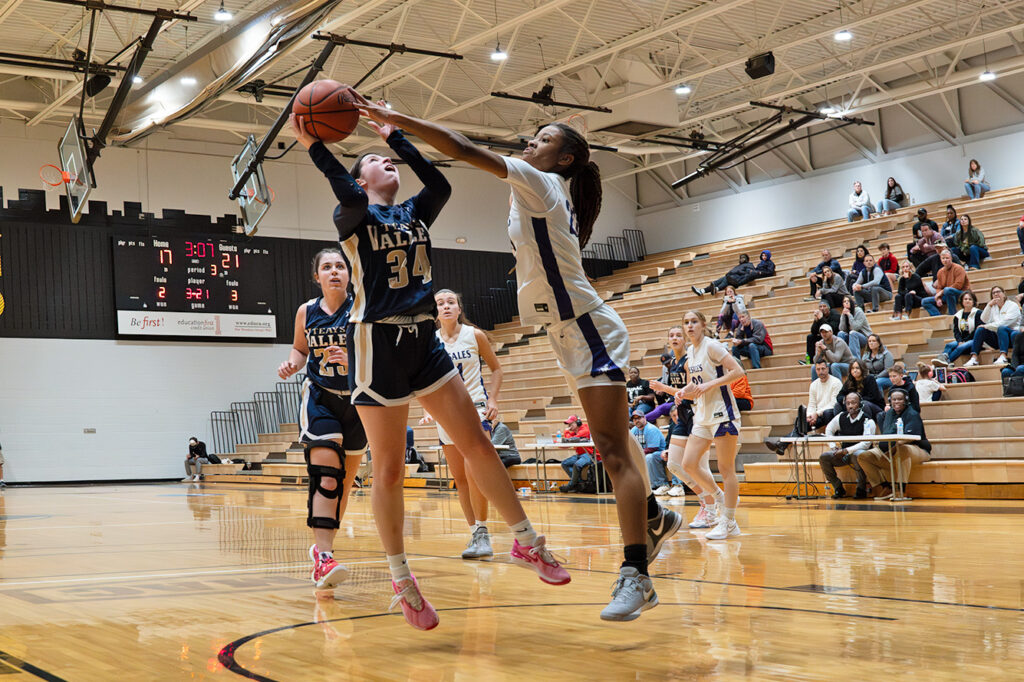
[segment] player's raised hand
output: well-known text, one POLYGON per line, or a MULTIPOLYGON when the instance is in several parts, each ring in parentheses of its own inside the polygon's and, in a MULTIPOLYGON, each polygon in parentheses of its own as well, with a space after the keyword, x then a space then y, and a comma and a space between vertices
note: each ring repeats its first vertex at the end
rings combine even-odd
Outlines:
POLYGON ((296 138, 303 147, 308 150, 318 140, 307 132, 303 124, 302 117, 293 113, 289 115, 289 120, 292 126, 296 138))

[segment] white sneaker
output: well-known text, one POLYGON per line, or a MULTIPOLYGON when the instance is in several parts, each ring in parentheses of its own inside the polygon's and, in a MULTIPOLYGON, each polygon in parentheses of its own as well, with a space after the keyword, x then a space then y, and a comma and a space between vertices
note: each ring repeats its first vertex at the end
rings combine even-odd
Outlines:
POLYGON ((1001 354, 994 362, 995 365, 1004 365, 1009 364, 1009 360, 1007 358, 1005 354, 1001 354))
POLYGON ((679 485, 677 485, 668 490, 668 495, 674 497, 680 497, 685 496, 685 491, 683 487, 679 485))
POLYGON ((970 367, 977 366, 980 364, 976 357, 972 357, 962 366, 966 367, 970 367))
POLYGON ((950 363, 948 357, 944 352, 932 360, 932 364, 935 366, 947 367, 950 363))
POLYGON ((736 521, 727 519, 723 515, 718 521, 714 528, 708 532, 705 536, 707 540, 724 540, 730 537, 734 537, 742 534, 736 521))
POLYGON ((193 480, 191 476, 187 476, 180 481, 182 482, 190 482, 193 480))
POLYGON ((195 474, 192 479, 192 480, 196 482, 200 481, 200 476, 199 474, 195 474))
POLYGON ((652 491, 655 496, 663 496, 669 494, 670 489, 668 485, 662 485, 652 491))
POLYGON ((687 525, 692 529, 699 529, 710 528, 714 526, 716 522, 713 510, 706 506, 703 506, 694 519, 687 525))

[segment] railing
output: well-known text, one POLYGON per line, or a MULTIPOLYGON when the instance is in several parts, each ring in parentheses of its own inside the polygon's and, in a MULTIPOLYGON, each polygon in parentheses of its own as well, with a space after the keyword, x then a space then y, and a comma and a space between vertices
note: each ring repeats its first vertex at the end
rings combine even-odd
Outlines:
POLYGON ((589 277, 596 278, 610 275, 616 269, 642 259, 646 256, 646 248, 643 233, 638 229, 624 229, 622 237, 613 236, 608 238, 606 242, 592 242, 582 251, 584 270, 589 277))
POLYGON ((301 394, 301 387, 305 374, 297 374, 294 381, 278 382, 273 392, 254 392, 252 401, 231 402, 230 410, 211 411, 212 452, 219 455, 230 455, 235 453, 238 445, 258 442, 260 433, 279 433, 282 424, 297 421, 301 394))

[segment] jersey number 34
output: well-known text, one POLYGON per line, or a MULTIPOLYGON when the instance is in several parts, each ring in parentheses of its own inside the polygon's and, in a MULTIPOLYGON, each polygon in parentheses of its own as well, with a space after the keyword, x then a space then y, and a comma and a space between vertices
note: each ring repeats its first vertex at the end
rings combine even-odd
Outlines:
MULTIPOLYGON (((391 268, 392 275, 388 280, 389 287, 393 289, 400 289, 406 287, 409 283, 408 259, 406 250, 400 249, 395 249, 387 253, 386 259, 391 268)), ((425 244, 417 244, 416 246, 412 268, 412 276, 421 277, 425 283, 430 281, 431 267, 425 244)))

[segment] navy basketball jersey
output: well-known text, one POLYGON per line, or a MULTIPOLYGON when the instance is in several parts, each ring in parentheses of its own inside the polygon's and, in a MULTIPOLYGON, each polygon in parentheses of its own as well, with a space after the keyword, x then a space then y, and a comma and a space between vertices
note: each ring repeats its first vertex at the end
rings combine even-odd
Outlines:
POLYGON ((679 389, 684 388, 686 384, 685 375, 685 369, 687 358, 685 354, 678 360, 676 360, 674 354, 672 363, 668 368, 668 384, 674 388, 679 389))
POLYGON ((341 241, 343 251, 351 266, 354 296, 351 318, 352 322, 372 322, 396 315, 414 315, 422 313, 433 313, 435 306, 433 295, 431 267, 431 248, 428 226, 418 215, 415 196, 402 203, 389 206, 373 204, 367 207, 365 223, 359 226, 348 238, 341 241))
POLYGON ((349 390, 347 366, 327 361, 327 348, 331 346, 346 347, 347 336, 346 331, 354 298, 350 295, 333 315, 326 313, 321 306, 322 298, 316 298, 306 304, 306 313, 305 336, 309 351, 306 369, 307 377, 316 385, 334 392, 348 394, 349 390))

